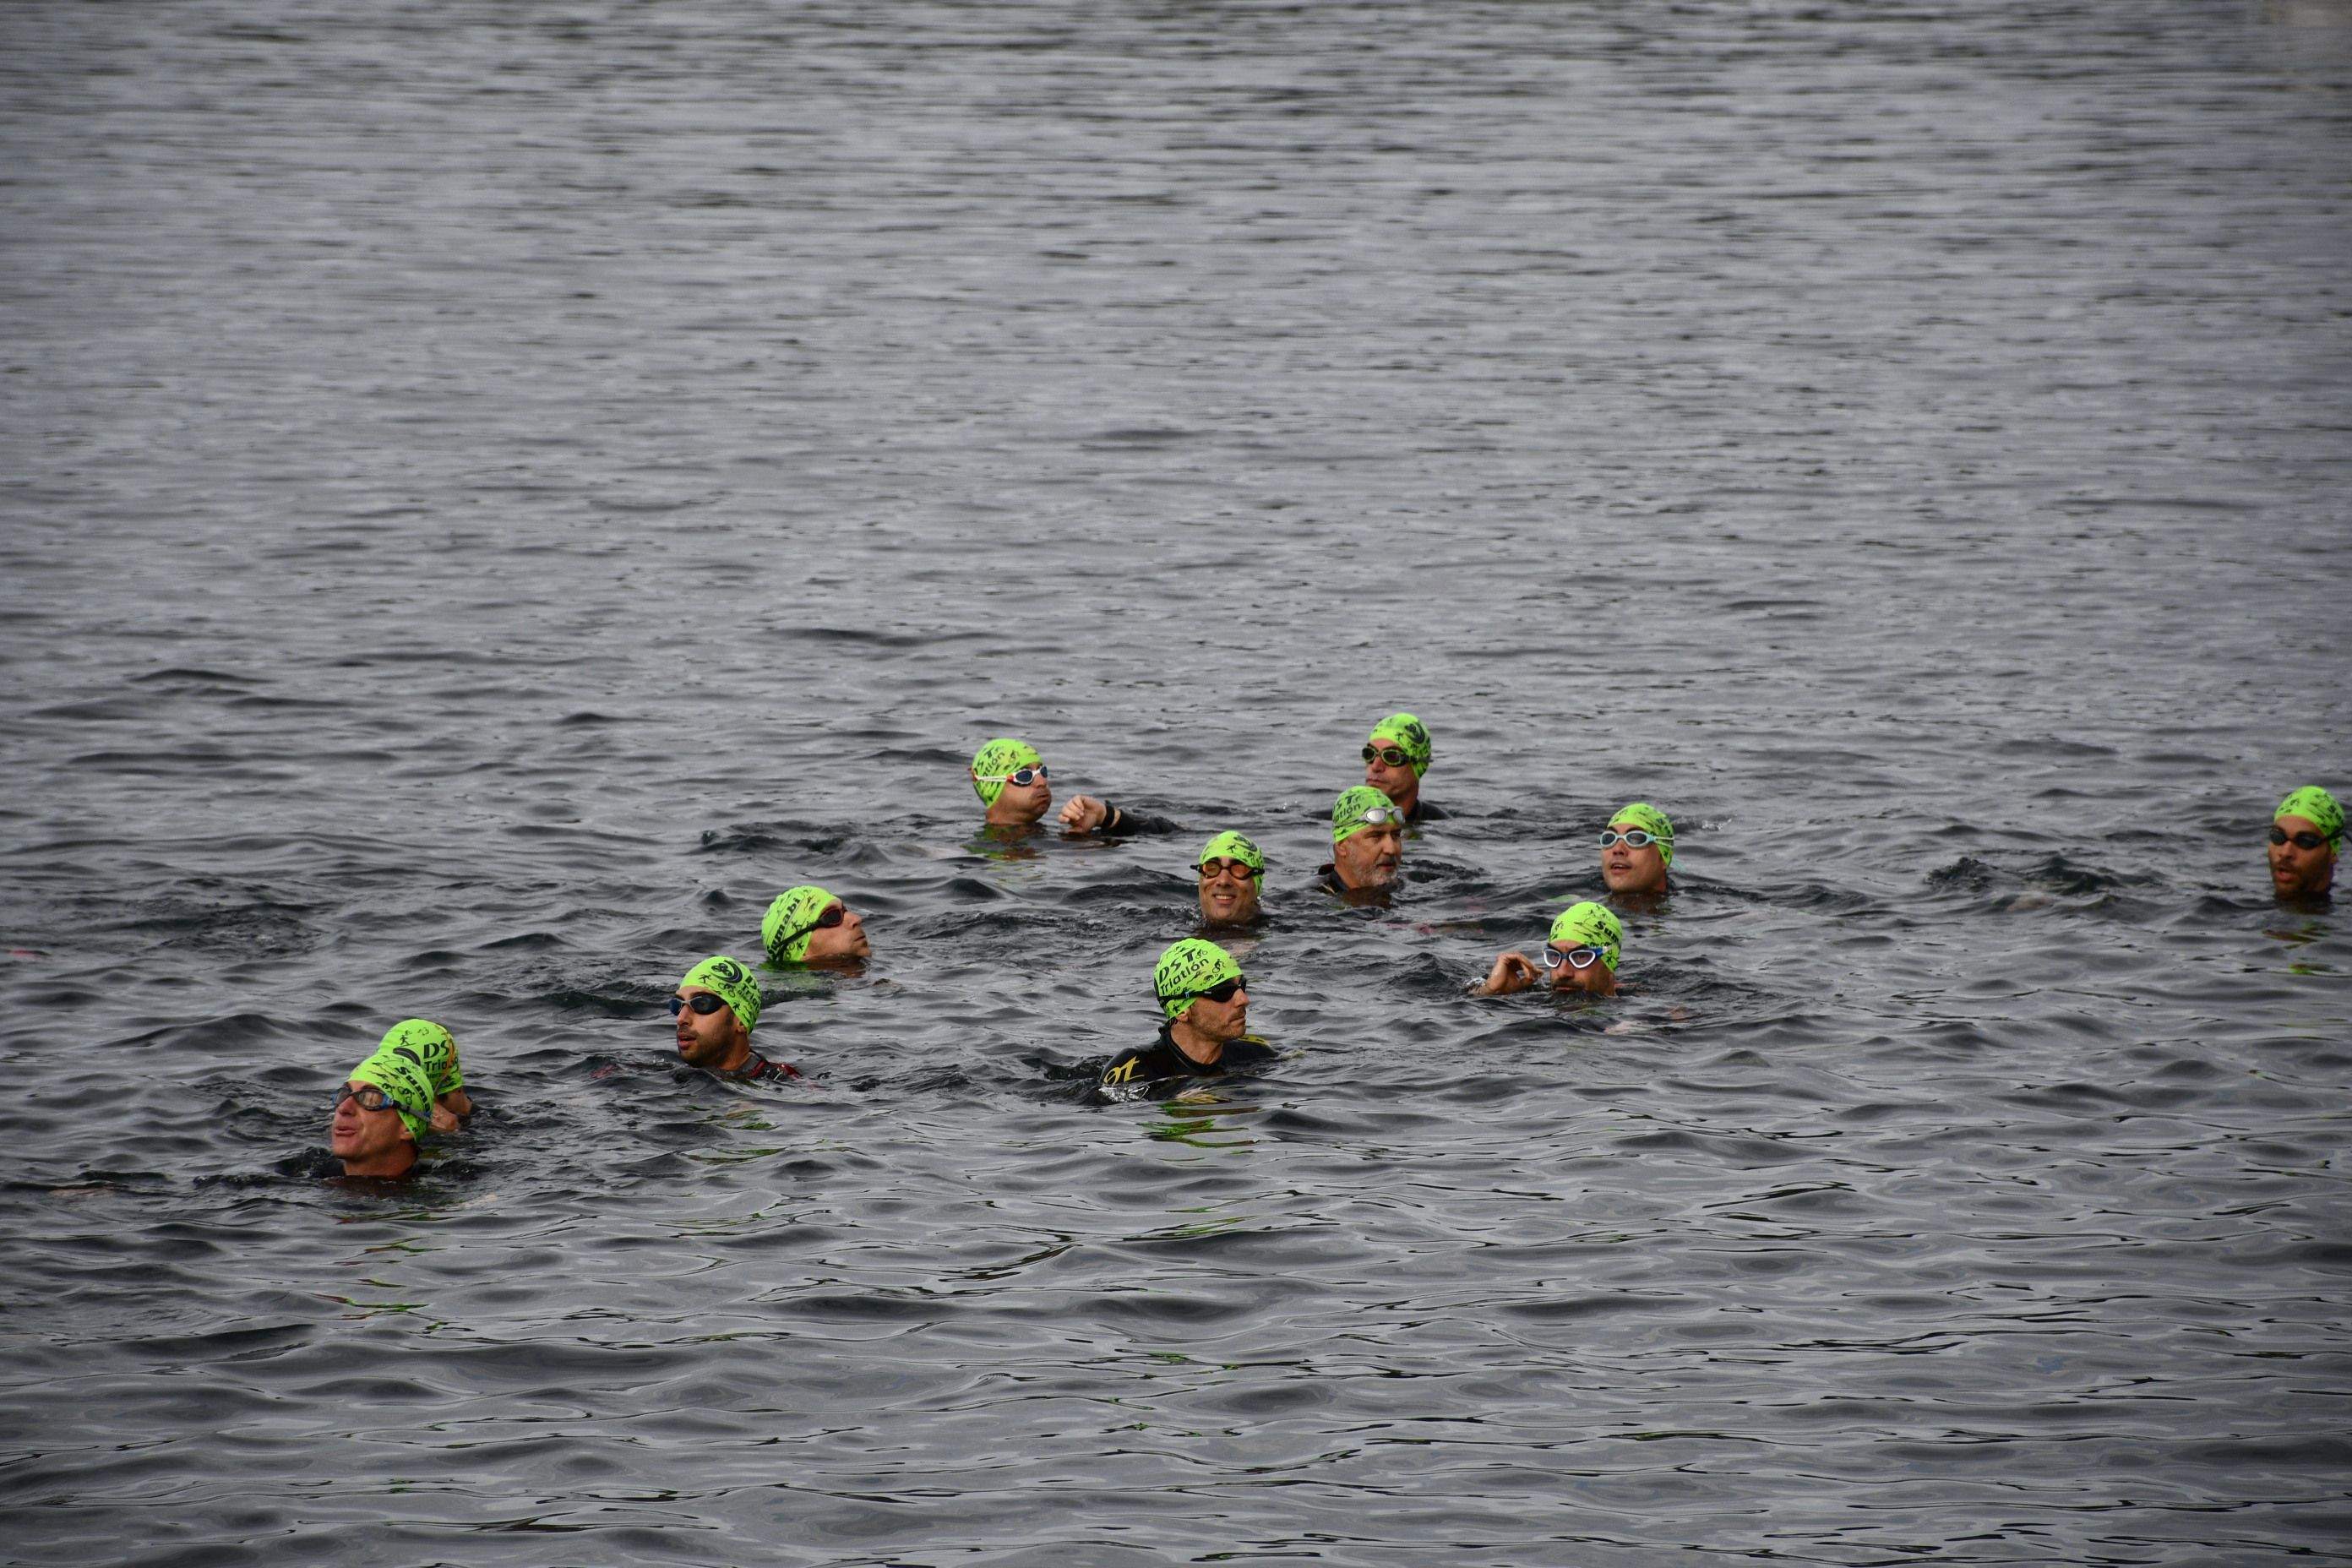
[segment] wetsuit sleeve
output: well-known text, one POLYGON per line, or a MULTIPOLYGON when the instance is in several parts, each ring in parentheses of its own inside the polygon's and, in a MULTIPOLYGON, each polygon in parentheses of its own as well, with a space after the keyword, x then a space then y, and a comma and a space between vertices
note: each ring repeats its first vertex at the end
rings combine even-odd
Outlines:
POLYGON ((1181 832, 1181 826, 1171 819, 1144 813, 1127 810, 1106 800, 1108 813, 1106 820, 1096 831, 1104 835, 1163 835, 1181 832))

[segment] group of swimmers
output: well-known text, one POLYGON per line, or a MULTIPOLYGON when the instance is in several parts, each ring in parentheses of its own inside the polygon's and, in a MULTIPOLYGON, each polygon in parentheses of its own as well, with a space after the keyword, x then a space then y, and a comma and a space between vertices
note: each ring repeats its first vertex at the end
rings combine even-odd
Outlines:
MULTIPOLYGON (((454 1131, 471 1112, 454 1037, 436 1022, 411 1018, 395 1025, 335 1095, 330 1150, 348 1177, 398 1178, 411 1173, 427 1131, 454 1131)), ((1218 942, 1194 936, 1170 944, 1154 965, 1153 990, 1163 1016, 1157 1039, 1113 1058, 1097 1079, 1104 1097, 1119 1100, 1271 1061, 1277 1052, 1247 1031, 1248 990, 1239 963, 1218 942)), ((1400 871, 1406 829, 1447 816, 1420 792, 1433 752, 1428 727, 1412 713, 1395 713, 1376 724, 1362 751, 1365 782, 1340 792, 1330 810, 1332 860, 1318 868, 1318 885, 1349 903, 1385 900, 1400 871)), ((739 1083, 799 1079, 795 1067, 763 1056, 751 1043, 764 995, 751 966, 721 954, 702 960, 685 974, 669 1001, 680 1061, 739 1083)), ((1493 996, 1526 990, 1548 979, 1554 990, 1600 998, 1616 994, 1623 934, 1619 915, 1603 904, 1585 900, 1559 912, 1536 959, 1516 950, 1501 952, 1470 994, 1493 996)), ((767 965, 776 968, 853 968, 871 955, 863 919, 825 888, 803 884, 776 897, 761 928, 767 965)), ((2326 789, 2306 785, 2279 802, 2267 835, 2273 892, 2284 901, 2310 903, 2328 897, 2346 815, 2326 789)), ((1668 890, 1675 826, 1658 807, 1636 801, 1615 812, 1600 837, 1601 878, 1611 898, 1632 908, 1654 907, 1668 890)), ((968 771, 992 835, 1030 832, 1053 806, 1049 771, 1038 751, 1021 740, 994 739, 979 748, 968 771)), ((1246 835, 1227 829, 1207 840, 1192 863, 1203 927, 1241 931, 1259 921, 1266 859, 1246 835)), ((1063 805, 1058 821, 1070 835, 1109 837, 1181 832, 1176 823, 1080 794, 1063 805)))

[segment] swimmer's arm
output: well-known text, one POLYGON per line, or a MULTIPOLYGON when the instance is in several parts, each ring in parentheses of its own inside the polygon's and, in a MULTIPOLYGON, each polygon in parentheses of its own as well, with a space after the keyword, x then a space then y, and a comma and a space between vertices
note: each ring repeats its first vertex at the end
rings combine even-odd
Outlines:
POLYGON ((1171 820, 1143 813, 1128 811, 1105 799, 1080 795, 1073 797, 1064 807, 1060 819, 1072 833, 1098 832, 1106 836, 1127 834, 1167 834, 1181 831, 1181 826, 1171 820))
POLYGON ((1508 951, 1498 955, 1486 978, 1471 987, 1470 994, 1481 996, 1511 994, 1527 988, 1536 983, 1538 975, 1534 963, 1517 951, 1508 951))

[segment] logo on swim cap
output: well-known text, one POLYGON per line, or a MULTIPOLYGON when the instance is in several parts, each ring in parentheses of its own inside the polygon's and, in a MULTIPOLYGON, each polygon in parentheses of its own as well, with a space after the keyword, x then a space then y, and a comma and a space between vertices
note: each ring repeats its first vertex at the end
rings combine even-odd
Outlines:
POLYGON ((1201 939, 1183 939, 1166 948, 1156 964, 1153 977, 1155 993, 1166 1016, 1172 1021, 1181 1016, 1203 993, 1228 979, 1239 979, 1242 972, 1236 961, 1221 946, 1201 939))
POLYGON ((1358 785, 1342 792, 1336 799, 1332 810, 1332 841, 1335 847, 1355 833, 1373 824, 1392 821, 1402 823, 1402 813, 1380 790, 1369 785, 1358 785))
POLYGON ((1675 852, 1675 829, 1672 821, 1659 809, 1646 803, 1628 804, 1613 814, 1610 821, 1612 828, 1621 823, 1629 823, 1652 836, 1661 855, 1663 865, 1671 867, 1675 852))
POLYGON ((1405 751, 1417 777, 1425 774, 1432 760, 1433 746, 1429 730, 1416 716, 1408 712, 1398 712, 1381 721, 1372 731, 1368 742, 1376 746, 1385 741, 1405 751))
POLYGON ((1549 942, 1571 942, 1579 946, 1598 948, 1610 972, 1617 971, 1622 949, 1622 924, 1616 915, 1597 902, 1582 901, 1570 907, 1556 917, 1550 927, 1548 939, 1549 942))
POLYGON ((799 963, 804 958, 821 913, 836 900, 827 889, 811 884, 791 888, 773 900, 763 918, 761 930, 764 948, 771 963, 799 963))
POLYGON ((2298 816, 2309 821, 2335 847, 2339 848, 2345 824, 2345 815, 2341 806, 2328 791, 2316 785, 2299 788, 2282 799, 2273 815, 2273 821, 2284 816, 2298 816))
POLYGON ((421 1139, 428 1127, 435 1093, 426 1068, 415 1054, 392 1045, 382 1046, 350 1073, 349 1081, 375 1085, 390 1097, 411 1139, 421 1139))
POLYGON ((680 986, 699 986, 719 994, 748 1032, 754 1028, 762 1005, 762 992, 756 979, 743 964, 729 956, 713 956, 694 966, 680 983, 680 986))
POLYGON ((398 1023, 386 1032, 378 1047, 379 1053, 396 1049, 423 1067, 429 1079, 433 1096, 436 1099, 464 1087, 454 1037, 444 1026, 424 1018, 411 1018, 398 1023))
POLYGON ((1011 738, 997 738, 985 742, 975 753, 970 768, 973 786, 983 805, 993 805, 1003 788, 1003 777, 1025 766, 1036 766, 1043 762, 1039 752, 1024 742, 1011 738))
POLYGON ((1220 859, 1238 861, 1250 868, 1255 878, 1262 879, 1265 872, 1265 859, 1262 852, 1251 840, 1238 832, 1225 831, 1218 834, 1205 844, 1196 858, 1194 865, 1195 870, 1211 861, 1220 859))

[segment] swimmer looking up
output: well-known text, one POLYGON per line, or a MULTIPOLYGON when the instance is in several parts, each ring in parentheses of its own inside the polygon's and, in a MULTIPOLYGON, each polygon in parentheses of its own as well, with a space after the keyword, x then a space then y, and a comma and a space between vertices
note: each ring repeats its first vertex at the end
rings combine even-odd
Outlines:
POLYGON ((696 965, 681 981, 668 1005, 676 1024, 677 1049, 682 1061, 724 1078, 744 1080, 778 1079, 801 1076, 790 1064, 769 1061, 751 1048, 751 1037, 762 1007, 762 990, 748 968, 730 957, 714 956, 696 965))
POLYGON ((1261 917, 1260 900, 1265 872, 1265 856, 1252 841, 1238 832, 1227 831, 1212 837, 1202 848, 1193 866, 1198 880, 1198 899, 1203 921, 1209 925, 1235 926, 1249 924, 1261 917))
POLYGON ((1448 815, 1432 803, 1420 799, 1420 785, 1433 757, 1433 742, 1426 726, 1412 713, 1400 711, 1382 720, 1374 727, 1362 751, 1366 784, 1378 789, 1403 811, 1406 824, 1443 819, 1448 815))
POLYGON ((852 969, 872 955, 861 916, 847 910, 845 904, 824 888, 803 884, 787 889, 772 902, 762 921, 762 942, 770 963, 852 969))
POLYGON ((975 752, 969 769, 971 784, 985 809, 985 822, 989 826, 1007 827, 1030 826, 1041 818, 1053 803, 1047 769, 1036 749, 1015 738, 1000 738, 988 741, 975 752))
POLYGON ((1153 986, 1164 1017, 1158 1039, 1150 1047, 1129 1049, 1107 1066, 1098 1083, 1106 1090, 1160 1079, 1216 1075, 1272 1061, 1278 1054, 1265 1042, 1246 1034, 1248 994, 1240 966, 1224 949, 1202 939, 1183 939, 1165 949, 1154 969, 1153 986))
MULTIPOLYGON (((1542 960, 1556 991, 1574 991, 1591 997, 1613 996, 1617 991, 1617 971, 1622 951, 1622 924, 1616 915, 1598 903, 1583 900, 1562 911, 1551 923, 1542 960)), ((1508 994, 1529 987, 1539 978, 1535 963, 1516 950, 1498 954, 1486 978, 1471 988, 1472 995, 1508 994)))
POLYGON ((1320 868, 1324 887, 1339 893, 1380 892, 1389 889, 1396 879, 1402 857, 1404 812, 1377 788, 1359 784, 1338 795, 1331 810, 1333 860, 1320 868))
POLYGON ((333 1100, 329 1145, 347 1177, 394 1179, 411 1174, 418 1157, 418 1141, 429 1125, 435 1099, 431 1079, 420 1062, 409 1053, 381 1047, 353 1069, 333 1100))
POLYGON ((2296 789, 2278 803, 2269 832, 2268 864, 2276 895, 2284 900, 2315 900, 2328 898, 2345 824, 2345 812, 2328 791, 2316 785, 2296 789))
POLYGON ((1632 803, 1619 809, 1600 837, 1601 874, 1610 893, 1616 895, 1654 895, 1668 892, 1668 871, 1675 855, 1675 827, 1664 813, 1645 803, 1632 803))

